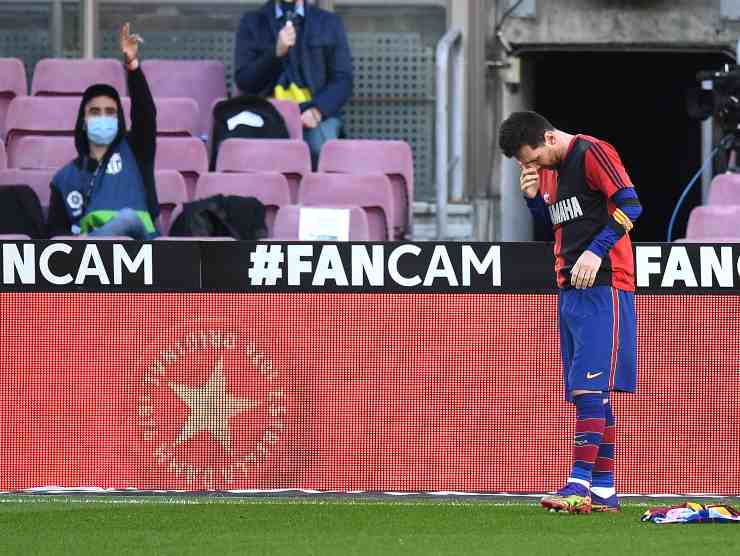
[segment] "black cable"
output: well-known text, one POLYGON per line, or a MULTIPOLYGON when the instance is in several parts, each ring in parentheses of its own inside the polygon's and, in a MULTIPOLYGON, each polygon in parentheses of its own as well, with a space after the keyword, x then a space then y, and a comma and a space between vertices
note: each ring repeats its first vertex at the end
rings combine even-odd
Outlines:
POLYGON ((524 0, 517 0, 502 16, 495 28, 494 34, 496 34, 501 28, 506 19, 516 10, 523 1, 524 0))

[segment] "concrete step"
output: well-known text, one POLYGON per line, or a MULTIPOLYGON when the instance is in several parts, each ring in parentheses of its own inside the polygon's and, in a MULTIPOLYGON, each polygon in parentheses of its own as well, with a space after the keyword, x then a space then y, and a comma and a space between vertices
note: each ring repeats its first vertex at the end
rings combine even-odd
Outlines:
MULTIPOLYGON (((474 237, 474 213, 473 206, 469 204, 448 204, 448 214, 447 239, 453 241, 472 241, 474 237)), ((431 202, 414 202, 413 209, 413 241, 428 241, 437 239, 436 211, 436 204, 431 202)))

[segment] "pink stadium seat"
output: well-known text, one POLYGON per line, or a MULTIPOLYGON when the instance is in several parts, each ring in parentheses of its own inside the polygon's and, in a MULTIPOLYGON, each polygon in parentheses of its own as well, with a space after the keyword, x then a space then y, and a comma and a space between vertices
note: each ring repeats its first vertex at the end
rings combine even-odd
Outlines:
POLYGON ((8 169, 0 171, 0 185, 27 185, 35 191, 39 199, 41 204, 45 209, 49 207, 51 192, 50 185, 53 177, 56 172, 55 170, 29 170, 8 169))
POLYGON ((155 102, 157 109, 157 136, 199 136, 200 117, 198 105, 194 99, 190 98, 155 98, 155 102))
POLYGON ((31 89, 31 94, 35 96, 81 96, 90 85, 101 83, 109 84, 117 90, 120 96, 127 96, 127 88, 125 71, 121 62, 115 59, 54 59, 48 58, 40 60, 35 67, 31 89))
POLYGON ((740 205, 740 174, 734 174, 728 173, 715 176, 712 181, 708 199, 708 205, 740 205))
POLYGON ((236 239, 232 237, 208 236, 194 236, 182 237, 164 236, 160 236, 153 239, 156 241, 179 241, 183 242, 202 241, 216 242, 223 241, 236 241, 236 239))
POLYGON ((99 236, 77 235, 59 235, 51 238, 51 240, 56 241, 132 241, 133 238, 126 236, 99 236))
MULTIPOLYGON (((301 206, 293 205, 282 206, 275 221, 273 232, 269 239, 280 241, 281 240, 299 240, 299 228, 300 222, 301 206)), ((349 241, 370 241, 371 238, 366 211, 357 206, 337 205, 328 205, 322 205, 322 208, 350 209, 350 220, 349 241)))
POLYGON ((7 166, 7 157, 4 143, 0 139, 0 170, 4 170, 7 166))
POLYGON ((73 137, 80 100, 79 98, 44 98, 28 96, 24 97, 16 97, 10 104, 6 122, 7 138, 6 142, 8 158, 13 161, 17 159, 15 143, 20 137, 36 135, 73 137))
POLYGON ((708 205, 696 207, 692 210, 689 217, 686 236, 689 239, 714 238, 731 238, 740 236, 740 206, 719 206, 708 205))
POLYGON ((227 97, 225 74, 225 68, 223 62, 214 60, 147 60, 142 63, 142 68, 148 80, 154 98, 177 97, 188 97, 194 99, 199 107, 200 119, 198 135, 209 135, 211 131, 211 108, 215 100, 227 97))
POLYGON ((199 177, 208 170, 208 155, 204 144, 200 139, 193 137, 158 137, 155 164, 155 170, 177 170, 184 177, 189 199, 194 197, 196 184, 199 177))
POLYGON ((401 239, 406 234, 411 232, 412 212, 412 205, 414 197, 414 184, 413 159, 411 147, 404 141, 356 140, 331 140, 324 145, 320 155, 319 172, 359 174, 374 172, 381 172, 388 176, 393 186, 393 193, 397 209, 394 218, 394 239, 401 239))
POLYGON ((740 235, 734 237, 715 237, 693 238, 685 238, 677 239, 676 242, 681 243, 736 243, 740 244, 740 235))
POLYGON ((14 151, 14 159, 9 160, 9 167, 28 170, 58 169, 78 157, 73 137, 24 136, 17 139, 17 145, 14 151))
POLYGON ((32 239, 29 236, 21 234, 0 234, 0 241, 24 241, 32 239))
POLYGON ((270 102, 276 107, 283 117, 285 121, 291 139, 303 139, 303 126, 299 106, 295 102, 283 100, 270 99, 270 102))
POLYGON ((281 140, 227 139, 219 147, 216 171, 221 172, 278 172, 283 174, 288 181, 291 191, 291 202, 297 202, 298 186, 303 177, 311 172, 311 160, 308 145, 302 140, 289 139, 281 140))
POLYGON ((159 223, 159 228, 162 233, 167 233, 172 222, 171 218, 174 210, 177 205, 187 202, 189 198, 184 178, 177 170, 159 170, 155 172, 155 181, 160 210, 159 223))
POLYGON ((333 204, 356 205, 366 209, 371 241, 383 241, 392 240, 392 226, 395 210, 392 186, 386 175, 380 173, 356 175, 352 174, 332 174, 317 173, 307 175, 302 182, 299 192, 299 204, 306 206, 323 206, 333 204))
POLYGON ((21 60, 14 58, 0 58, 0 140, 4 140, 6 131, 5 122, 10 102, 17 96, 24 96, 28 94, 28 88, 25 68, 21 60))
POLYGON ((208 173, 201 176, 196 187, 196 200, 219 194, 228 195, 251 196, 256 198, 266 206, 266 223, 269 237, 271 236, 276 216, 282 206, 290 204, 290 195, 288 183, 284 176, 276 172, 272 173, 262 172, 264 173, 208 173))

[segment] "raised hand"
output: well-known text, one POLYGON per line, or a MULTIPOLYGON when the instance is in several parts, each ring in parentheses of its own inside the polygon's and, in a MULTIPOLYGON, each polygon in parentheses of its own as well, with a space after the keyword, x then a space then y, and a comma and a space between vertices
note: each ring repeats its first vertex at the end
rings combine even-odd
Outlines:
POLYGON ((137 34, 131 34, 130 29, 130 23, 125 23, 122 27, 120 33, 120 44, 121 50, 125 57, 126 63, 129 65, 134 64, 138 65, 138 54, 139 44, 144 42, 142 38, 137 34))

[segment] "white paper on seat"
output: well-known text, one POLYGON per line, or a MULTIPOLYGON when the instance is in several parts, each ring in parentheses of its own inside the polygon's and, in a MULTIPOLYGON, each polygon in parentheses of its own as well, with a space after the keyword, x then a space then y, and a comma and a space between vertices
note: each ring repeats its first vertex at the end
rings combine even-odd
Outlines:
POLYGON ((300 210, 299 221, 299 239, 303 241, 349 241, 350 217, 350 209, 344 209, 316 208, 309 207, 302 207, 300 210))

